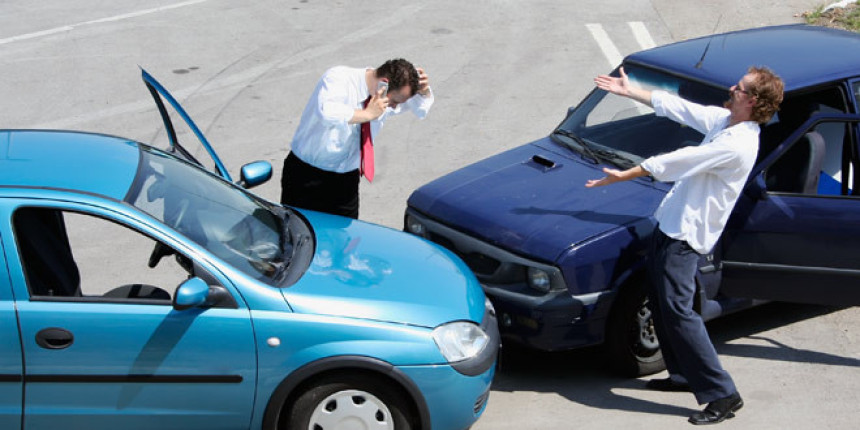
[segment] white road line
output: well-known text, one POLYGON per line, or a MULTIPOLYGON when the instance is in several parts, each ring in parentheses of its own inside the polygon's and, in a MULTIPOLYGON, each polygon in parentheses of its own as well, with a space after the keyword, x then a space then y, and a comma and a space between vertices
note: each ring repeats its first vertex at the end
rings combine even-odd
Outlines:
POLYGON ((600 24, 586 24, 587 28, 609 62, 611 67, 615 67, 621 64, 623 58, 618 49, 611 40, 606 32, 600 24))
POLYGON ((643 22, 627 22, 633 32, 634 36, 642 49, 650 49, 656 46, 656 45, 647 29, 643 22))
POLYGON ((184 2, 133 12, 69 25, 62 26, 46 30, 0 39, 0 45, 6 44, 18 41, 32 39, 63 32, 67 32, 82 26, 112 22, 128 19, 145 15, 197 4, 209 1, 210 0, 193 0, 184 2))

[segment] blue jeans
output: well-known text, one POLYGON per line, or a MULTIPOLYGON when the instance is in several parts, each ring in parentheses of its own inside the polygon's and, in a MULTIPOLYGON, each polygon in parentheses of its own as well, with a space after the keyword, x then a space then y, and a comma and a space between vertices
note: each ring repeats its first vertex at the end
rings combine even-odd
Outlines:
POLYGON ((693 308, 696 290, 695 277, 700 255, 685 242, 669 238, 657 226, 652 237, 649 262, 649 273, 650 279, 649 302, 662 352, 669 373, 675 378, 681 376, 690 386, 700 405, 731 395, 737 391, 729 374, 722 368, 701 316, 693 308))

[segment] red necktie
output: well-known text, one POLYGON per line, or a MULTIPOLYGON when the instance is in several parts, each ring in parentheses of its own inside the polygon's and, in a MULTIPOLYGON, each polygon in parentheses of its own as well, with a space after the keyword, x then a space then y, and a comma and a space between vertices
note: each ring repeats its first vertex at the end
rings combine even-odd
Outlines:
MULTIPOLYGON (((372 138, 370 128, 370 122, 365 122, 360 125, 360 139, 361 159, 360 170, 361 174, 367 178, 369 182, 372 182, 374 175, 374 152, 372 138)), ((371 98, 370 96, 363 102, 363 107, 366 108, 371 98)))

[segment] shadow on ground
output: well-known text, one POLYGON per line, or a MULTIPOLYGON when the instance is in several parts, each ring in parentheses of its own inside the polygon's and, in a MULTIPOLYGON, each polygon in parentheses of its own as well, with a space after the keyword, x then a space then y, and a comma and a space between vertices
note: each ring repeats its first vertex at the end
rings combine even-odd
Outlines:
MULTIPOLYGON (((613 373, 606 363, 602 349, 598 347, 562 352, 543 352, 505 343, 502 350, 500 368, 493 385, 493 391, 510 392, 520 391, 541 392, 551 392, 583 405, 603 409, 656 414, 687 416, 693 413, 693 409, 664 404, 617 393, 618 389, 645 390, 643 380, 621 377, 613 373)), ((709 322, 708 328, 718 353, 723 356, 733 356, 797 362, 804 362, 853 367, 860 367, 860 360, 790 347, 760 334, 776 328, 839 311, 844 308, 782 303, 769 303, 709 322), (758 340, 759 345, 739 345, 726 343, 742 338, 758 340)))

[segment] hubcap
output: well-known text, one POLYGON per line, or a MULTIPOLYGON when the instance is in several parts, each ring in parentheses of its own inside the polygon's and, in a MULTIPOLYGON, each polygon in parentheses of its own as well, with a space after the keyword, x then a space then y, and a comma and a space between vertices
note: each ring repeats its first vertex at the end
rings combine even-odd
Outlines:
POLYGON ((316 405, 310 420, 308 430, 393 430, 394 426, 389 409, 382 401, 370 393, 359 390, 344 390, 332 394, 316 405))

